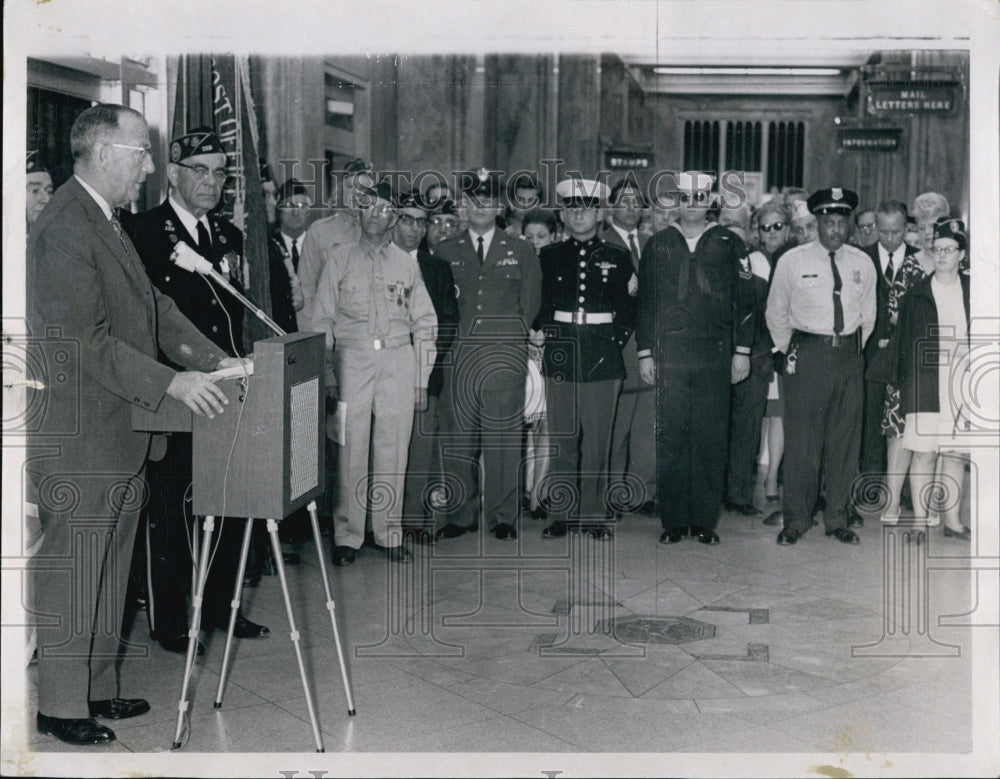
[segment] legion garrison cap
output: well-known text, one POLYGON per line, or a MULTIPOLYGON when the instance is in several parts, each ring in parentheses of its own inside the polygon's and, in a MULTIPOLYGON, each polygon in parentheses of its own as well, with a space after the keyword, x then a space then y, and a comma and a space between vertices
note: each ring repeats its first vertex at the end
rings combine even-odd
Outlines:
POLYGON ((192 130, 188 133, 173 139, 170 145, 170 161, 176 163, 193 156, 206 154, 225 153, 220 139, 213 129, 208 127, 200 127, 192 130))
POLYGON ((850 190, 835 187, 816 191, 807 200, 807 206, 810 212, 817 215, 826 214, 850 214, 856 209, 859 203, 859 198, 857 194, 850 190))
POLYGON ((44 173, 49 171, 42 161, 38 151, 36 150, 28 150, 26 157, 26 174, 39 173, 44 173))

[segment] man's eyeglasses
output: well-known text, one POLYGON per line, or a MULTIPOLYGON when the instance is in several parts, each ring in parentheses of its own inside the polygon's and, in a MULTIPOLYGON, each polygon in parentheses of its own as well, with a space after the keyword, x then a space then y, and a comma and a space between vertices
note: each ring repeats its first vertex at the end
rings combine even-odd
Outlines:
POLYGON ((152 151, 151 147, 146 147, 130 145, 119 143, 110 143, 112 147, 141 152, 140 159, 144 159, 146 157, 152 157, 152 151))
POLYGON ((708 192, 699 191, 692 194, 693 193, 680 192, 678 197, 681 203, 687 203, 693 200, 698 203, 703 203, 708 201, 710 196, 708 192))
POLYGON ((785 223, 781 221, 779 221, 766 225, 759 225, 760 232, 769 233, 773 231, 781 231, 785 227, 785 223))
POLYGON ((430 218, 430 224, 436 227, 442 227, 453 230, 458 228, 458 221, 455 219, 450 219, 438 216, 430 218))
POLYGON ((211 170, 207 167, 203 165, 189 165, 178 161, 175 165, 192 171, 199 181, 205 180, 210 174, 216 183, 223 184, 229 180, 229 176, 224 169, 211 170))
POLYGON ((385 204, 379 205, 374 204, 370 205, 364 206, 361 208, 366 212, 382 216, 393 214, 396 210, 393 206, 385 204))
POLYGON ((930 250, 934 255, 947 257, 949 258, 955 255, 960 250, 959 247, 949 246, 945 247, 935 247, 930 250))
POLYGON ((859 224, 858 229, 862 231, 867 233, 871 232, 876 229, 876 224, 872 223, 873 224, 859 224))
POLYGON ((279 208, 285 210, 295 210, 308 209, 312 204, 308 202, 296 202, 286 201, 279 205, 279 208))
POLYGON ((423 217, 415 217, 408 215, 401 215, 399 218, 399 223, 407 227, 416 227, 420 229, 425 229, 428 225, 428 219, 423 217))

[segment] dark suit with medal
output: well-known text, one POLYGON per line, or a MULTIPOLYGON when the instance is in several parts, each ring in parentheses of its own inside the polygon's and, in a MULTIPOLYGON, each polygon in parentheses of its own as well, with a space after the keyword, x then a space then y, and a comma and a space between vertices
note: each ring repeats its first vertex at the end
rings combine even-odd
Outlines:
POLYGON ((548 514, 557 522, 566 522, 571 505, 557 496, 579 491, 578 518, 583 523, 602 523, 608 511, 605 501, 608 476, 608 456, 615 416, 614 412, 625 371, 621 352, 632 333, 636 300, 628 292, 634 274, 628 251, 595 236, 582 242, 572 237, 560 243, 544 247, 539 254, 542 268, 542 300, 537 327, 546 333, 543 361, 550 442, 557 449, 542 493, 549 498, 548 514))
POLYGON ((709 225, 698 239, 693 252, 677 225, 672 225, 651 237, 643 250, 639 276, 639 297, 636 334, 639 355, 651 354, 655 362, 657 398, 657 497, 663 529, 681 531, 689 527, 714 532, 722 503, 726 464, 732 357, 735 350, 750 355, 757 315, 753 294, 753 278, 745 246, 733 232, 717 225, 709 225))
POLYGON ((459 475, 464 502, 445 511, 448 523, 469 528, 478 523, 480 494, 477 459, 481 449, 485 474, 484 514, 488 529, 500 524, 515 525, 518 514, 520 452, 527 359, 527 331, 537 314, 540 301, 541 273, 538 259, 528 242, 513 238, 494 228, 491 242, 481 264, 469 230, 441 242, 434 253, 450 264, 459 306, 459 334, 452 348, 452 368, 443 389, 442 404, 448 411, 442 423, 441 449, 444 472, 459 475))
MULTIPOLYGON (((175 300, 179 308, 199 330, 230 356, 243 354, 243 305, 206 277, 183 270, 169 261, 176 243, 185 242, 212 262, 216 271, 229 278, 234 287, 241 290, 242 233, 229 222, 211 213, 206 215, 211 246, 199 248, 199 238, 188 231, 169 200, 146 212, 133 216, 123 223, 139 254, 155 287, 175 300)), ((173 433, 168 436, 167 452, 159 461, 151 461, 147 473, 150 494, 146 513, 149 599, 148 613, 152 637, 162 641, 176 636, 188 629, 188 609, 186 598, 191 586, 191 558, 188 533, 197 529, 192 522, 184 522, 191 507, 184 498, 192 479, 191 434, 173 433)), ((227 620, 242 539, 243 523, 232 519, 217 523, 218 547, 206 582, 203 624, 208 629, 227 620)))

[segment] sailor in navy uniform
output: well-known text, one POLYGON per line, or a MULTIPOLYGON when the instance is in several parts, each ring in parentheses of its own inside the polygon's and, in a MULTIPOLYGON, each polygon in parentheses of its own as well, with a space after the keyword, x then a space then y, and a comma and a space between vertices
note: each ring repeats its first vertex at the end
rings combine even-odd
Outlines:
POLYGON ((534 331, 544 336, 543 368, 550 441, 557 451, 541 490, 553 521, 541 534, 547 538, 565 536, 574 504, 577 514, 571 521, 597 538, 611 538, 611 529, 606 502, 609 451, 618 396, 625 373, 621 351, 633 331, 636 302, 628 290, 637 283, 628 251, 597 236, 599 208, 607 202, 607 187, 601 182, 568 178, 555 189, 563 207, 563 220, 570 235, 564 242, 544 247, 539 254, 542 268, 542 304, 534 331))
MULTIPOLYGON (((242 292, 243 268, 243 234, 231 223, 211 211, 218 203, 227 178, 226 158, 220 138, 209 128, 198 128, 171 141, 167 174, 170 185, 166 202, 148 211, 122 220, 154 286, 174 300, 180 310, 201 332, 232 357, 244 355, 242 304, 208 278, 176 267, 169 258, 177 243, 185 242, 213 264, 214 269, 242 292)), ((187 647, 188 612, 186 600, 190 590, 192 564, 186 527, 180 521, 185 515, 185 494, 192 479, 191 434, 171 433, 164 459, 147 464, 147 477, 150 493, 146 515, 148 535, 149 617, 152 636, 170 651, 185 652, 187 647)), ((205 629, 226 629, 242 540, 243 522, 217 522, 219 542, 205 587, 203 625, 205 629)), ((249 621, 240 612, 234 634, 240 638, 257 638, 269 632, 266 627, 249 621)), ((161 361, 170 362, 161 354, 161 361)))
POLYGON ((642 378, 657 387, 657 496, 662 528, 660 543, 674 544, 690 533, 705 545, 719 544, 716 528, 722 502, 726 466, 730 386, 748 377, 757 313, 753 292, 753 277, 745 244, 732 231, 706 220, 711 200, 711 177, 701 173, 681 173, 674 193, 679 211, 678 221, 649 238, 640 258, 636 335, 642 378))

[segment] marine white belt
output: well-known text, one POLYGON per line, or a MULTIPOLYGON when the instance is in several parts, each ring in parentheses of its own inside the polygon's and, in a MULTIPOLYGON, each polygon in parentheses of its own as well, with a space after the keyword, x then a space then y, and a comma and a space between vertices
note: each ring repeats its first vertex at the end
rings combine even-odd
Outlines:
POLYGON ((614 314, 609 312, 591 313, 580 311, 575 312, 557 311, 554 314, 554 320, 557 322, 581 325, 612 324, 614 319, 614 314))

